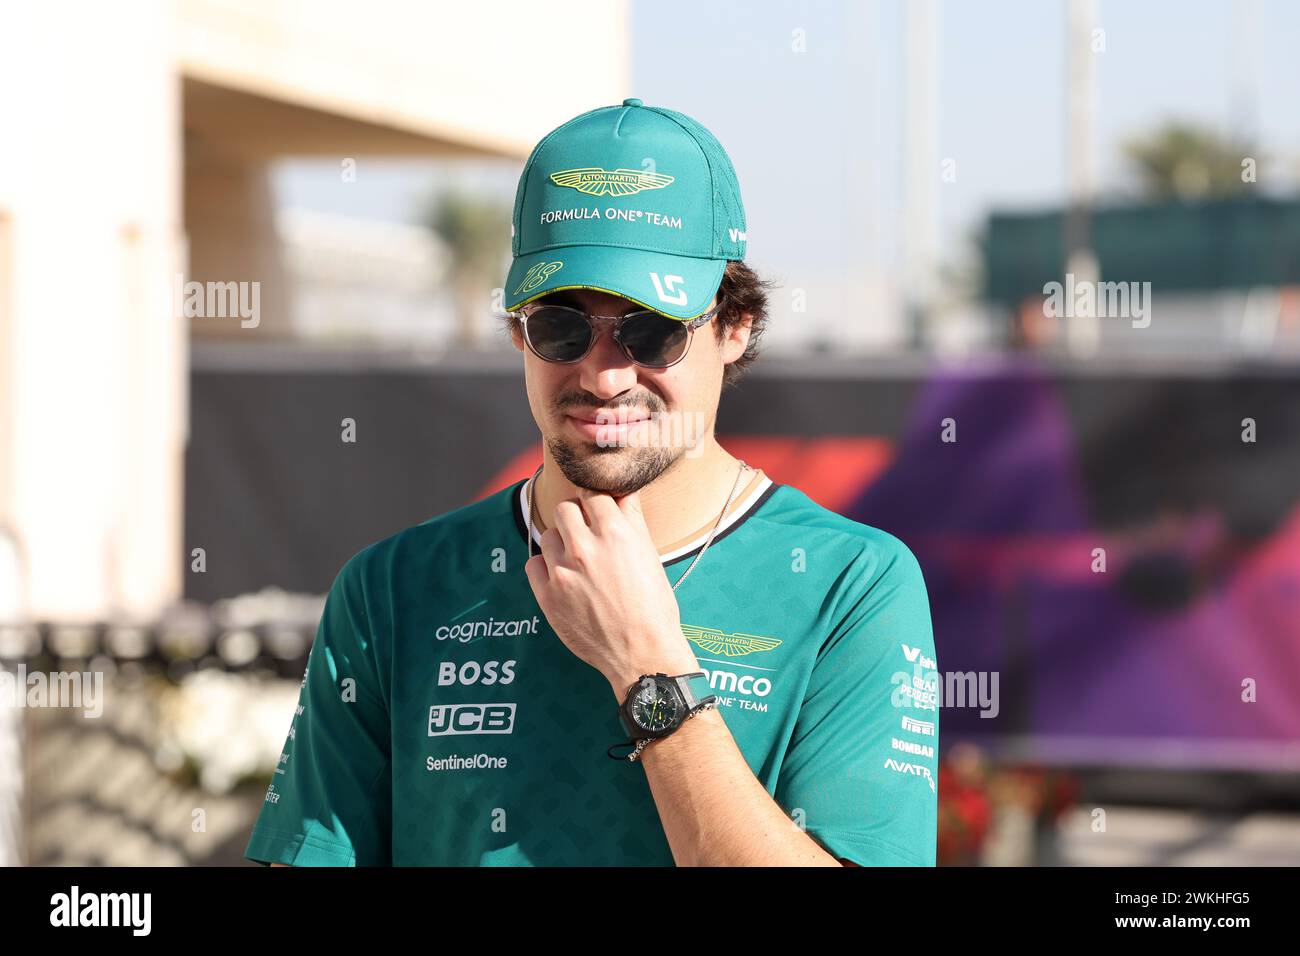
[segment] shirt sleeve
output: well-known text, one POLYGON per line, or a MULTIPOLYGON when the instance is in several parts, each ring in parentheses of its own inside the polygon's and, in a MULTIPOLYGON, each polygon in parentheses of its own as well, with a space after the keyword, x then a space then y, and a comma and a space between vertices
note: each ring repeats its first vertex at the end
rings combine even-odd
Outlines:
POLYGON ((876 531, 880 537, 850 567, 844 581, 856 596, 836 603, 838 620, 817 656, 774 793, 776 801, 832 856, 866 866, 934 866, 936 854, 939 681, 927 593, 920 567, 908 548, 892 536, 876 531))
POLYGON ((391 861, 391 766, 388 706, 366 613, 362 552, 343 567, 330 590, 312 648, 288 735, 244 856, 262 863, 351 866, 388 865, 391 861))

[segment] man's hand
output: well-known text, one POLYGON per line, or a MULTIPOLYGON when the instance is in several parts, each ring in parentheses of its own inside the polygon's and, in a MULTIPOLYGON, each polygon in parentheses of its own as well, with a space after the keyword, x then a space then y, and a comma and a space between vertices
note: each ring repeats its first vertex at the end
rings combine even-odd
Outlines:
POLYGON ((620 702, 641 674, 661 672, 673 675, 695 671, 698 664, 681 630, 677 603, 644 519, 636 492, 619 499, 580 488, 578 498, 562 500, 555 508, 554 525, 541 536, 541 552, 524 565, 529 582, 548 622, 571 652, 604 675, 620 702))

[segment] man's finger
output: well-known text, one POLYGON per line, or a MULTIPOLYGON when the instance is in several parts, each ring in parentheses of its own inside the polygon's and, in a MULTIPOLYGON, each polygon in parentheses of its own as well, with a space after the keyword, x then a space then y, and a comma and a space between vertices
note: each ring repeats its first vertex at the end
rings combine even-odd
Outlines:
POLYGON ((644 518, 639 497, 639 492, 633 492, 618 499, 617 500, 619 508, 625 517, 644 525, 644 518))
POLYGON ((606 527, 611 517, 619 513, 619 509, 615 499, 608 494, 596 492, 583 488, 579 488, 579 500, 593 533, 598 534, 606 527))
POLYGON ((525 562, 524 568, 531 587, 540 604, 540 596, 549 583, 549 572, 544 555, 534 555, 525 562))
POLYGON ((565 499, 557 503, 553 512, 554 529, 558 531, 562 539, 566 551, 571 552, 583 546, 592 533, 581 505, 574 499, 565 499))
POLYGON ((540 538, 541 557, 543 557, 548 571, 558 565, 563 559, 566 548, 562 535, 556 528, 552 527, 543 532, 540 538))

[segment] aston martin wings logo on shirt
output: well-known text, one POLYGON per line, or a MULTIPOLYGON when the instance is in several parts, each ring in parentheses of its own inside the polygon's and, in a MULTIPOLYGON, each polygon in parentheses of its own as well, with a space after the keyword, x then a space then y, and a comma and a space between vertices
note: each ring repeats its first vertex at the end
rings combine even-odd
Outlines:
POLYGON ((595 196, 611 195, 618 196, 628 196, 645 190, 664 188, 673 182, 675 177, 654 172, 622 168, 611 171, 596 167, 588 167, 561 171, 551 174, 550 178, 557 186, 573 188, 583 193, 595 196))
POLYGON ((716 629, 683 624, 681 628, 685 637, 707 652, 728 657, 735 657, 772 650, 783 642, 774 638, 741 633, 728 634, 716 629))

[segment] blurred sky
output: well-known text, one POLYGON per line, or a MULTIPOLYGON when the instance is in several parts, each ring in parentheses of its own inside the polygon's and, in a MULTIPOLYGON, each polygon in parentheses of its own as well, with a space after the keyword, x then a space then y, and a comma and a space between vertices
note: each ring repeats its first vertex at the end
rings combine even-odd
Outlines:
MULTIPOLYGON (((783 275, 850 269, 864 258, 887 268, 898 260, 901 231, 904 0, 857 2, 833 0, 632 0, 634 82, 628 94, 693 115, 717 134, 737 166, 749 220, 751 260, 783 275), (795 29, 804 30, 806 53, 791 49, 795 29)), ((1120 143, 1171 117, 1257 135, 1261 189, 1296 190, 1300 164, 1300 76, 1294 47, 1300 34, 1300 4, 1286 0, 1098 0, 1096 22, 1105 32, 1105 51, 1096 55, 1096 159, 1102 195, 1117 195, 1136 187, 1120 154, 1120 143)), ((942 183, 937 170, 940 258, 953 263, 969 255, 968 241, 990 210, 1059 205, 1066 181, 1065 0, 940 0, 937 156, 956 160, 956 182, 942 183)), ((414 221, 434 181, 490 191, 511 203, 521 163, 365 163, 356 182, 340 189, 337 162, 282 164, 275 177, 279 202, 357 216, 414 221)), ((538 55, 579 55, 581 50, 553 50, 538 55)))

